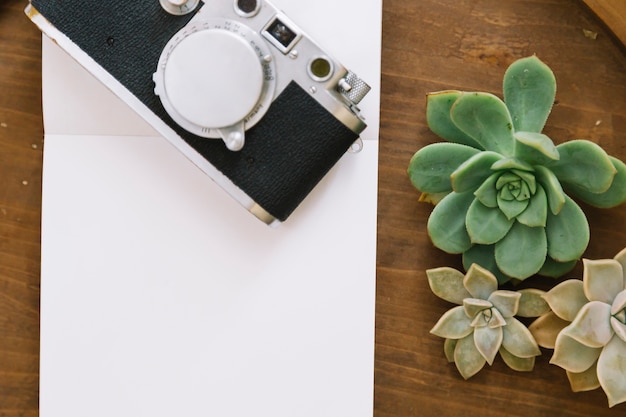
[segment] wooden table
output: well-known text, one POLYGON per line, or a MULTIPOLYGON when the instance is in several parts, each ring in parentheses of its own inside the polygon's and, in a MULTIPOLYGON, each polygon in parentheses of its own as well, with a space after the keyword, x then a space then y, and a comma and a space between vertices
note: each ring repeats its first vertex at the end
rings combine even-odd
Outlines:
MULTIPOLYGON (((384 11, 380 158, 375 379, 375 417, 442 416, 606 416, 625 415, 626 403, 608 410, 604 392, 571 393, 564 371, 549 363, 550 351, 539 357, 532 373, 511 372, 499 359, 467 382, 443 359, 442 340, 427 333, 440 315, 450 307, 429 292, 424 269, 440 266, 459 266, 459 258, 435 250, 425 233, 425 226, 431 207, 418 201, 418 194, 407 180, 406 169, 410 156, 422 146, 440 140, 425 126, 425 92, 450 88, 487 91, 500 94, 503 71, 515 59, 535 53, 551 67, 558 78, 557 102, 545 131, 557 142, 584 137, 598 143, 614 156, 626 161, 626 55, 621 44, 580 0, 384 0, 384 11)), ((40 33, 23 15, 24 0, 5 0, 0 3, 0 417, 38 416, 38 351, 42 138, 40 33)), ((626 245, 626 205, 609 211, 586 208, 591 228, 591 242, 585 256, 591 258, 610 258, 626 245)), ((579 267, 569 276, 580 277, 579 267)))

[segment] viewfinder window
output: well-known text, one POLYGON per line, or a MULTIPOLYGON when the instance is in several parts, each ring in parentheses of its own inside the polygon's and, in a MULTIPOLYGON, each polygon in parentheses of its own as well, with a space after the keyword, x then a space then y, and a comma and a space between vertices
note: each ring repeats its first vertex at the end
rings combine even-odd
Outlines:
POLYGON ((282 53, 287 53, 300 37, 300 34, 289 26, 284 19, 276 17, 264 29, 263 35, 275 45, 282 53))

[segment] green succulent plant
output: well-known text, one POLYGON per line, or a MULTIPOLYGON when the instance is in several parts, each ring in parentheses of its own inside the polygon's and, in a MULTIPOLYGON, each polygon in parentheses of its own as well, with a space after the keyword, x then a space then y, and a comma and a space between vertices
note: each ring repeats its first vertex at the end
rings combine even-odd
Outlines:
POLYGON ((535 274, 558 277, 570 270, 581 257, 588 244, 590 234, 586 216, 573 197, 594 206, 606 208, 618 205, 626 200, 626 165, 618 159, 608 155, 599 145, 587 140, 573 140, 556 146, 542 131, 552 108, 556 92, 556 80, 550 68, 534 56, 515 61, 505 72, 503 84, 504 101, 492 94, 480 92, 443 91, 427 95, 427 122, 432 131, 448 142, 430 144, 422 148, 412 157, 408 169, 409 179, 421 193, 420 200, 436 204, 428 220, 428 233, 435 246, 449 253, 462 254, 464 267, 477 263, 493 272, 500 283, 514 279, 523 280, 535 274))
POLYGON ((492 364, 498 352, 506 364, 512 369, 520 371, 529 371, 533 369, 536 356, 541 353, 537 344, 527 327, 514 317, 518 314, 535 317, 546 312, 545 302, 539 299, 542 293, 537 290, 519 291, 498 290, 498 281, 492 273, 474 263, 465 274, 455 269, 446 267, 426 270, 431 290, 442 299, 458 305, 444 314, 431 330, 432 334, 445 338, 444 353, 449 362, 454 362, 463 378, 468 379, 480 371, 486 363, 492 364))
POLYGON ((572 391, 586 391, 602 387, 607 396, 610 407, 626 401, 626 248, 612 259, 598 260, 583 260, 584 270, 583 281, 572 279, 563 282, 546 293, 544 297, 551 309, 532 323, 529 329, 541 347, 555 349, 550 362, 566 369, 572 391))

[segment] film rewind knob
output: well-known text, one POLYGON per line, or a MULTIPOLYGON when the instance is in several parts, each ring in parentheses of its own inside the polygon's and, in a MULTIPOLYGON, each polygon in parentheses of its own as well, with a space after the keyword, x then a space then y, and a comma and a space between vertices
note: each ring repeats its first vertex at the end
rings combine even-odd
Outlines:
POLYGON ((164 10, 173 15, 183 15, 192 12, 198 6, 199 0, 160 0, 160 4, 164 10))

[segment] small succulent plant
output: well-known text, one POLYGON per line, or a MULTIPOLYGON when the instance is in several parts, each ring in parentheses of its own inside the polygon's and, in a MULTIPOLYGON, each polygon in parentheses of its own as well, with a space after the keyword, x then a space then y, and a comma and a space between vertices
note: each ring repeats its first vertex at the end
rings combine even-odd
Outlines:
POLYGON ((538 316, 546 311, 541 302, 537 303, 541 293, 511 291, 498 289, 498 281, 492 273, 474 263, 465 275, 456 269, 445 267, 427 270, 427 275, 431 290, 442 299, 458 305, 445 313, 431 330, 432 334, 445 338, 444 353, 449 362, 454 362, 463 378, 468 379, 480 371, 486 363, 492 364, 498 352, 509 367, 519 371, 529 371, 533 369, 536 356, 541 353, 538 346, 528 328, 513 316, 520 313, 527 316, 538 316))
POLYGON ((531 332, 540 346, 555 349, 550 362, 566 369, 572 391, 585 391, 602 387, 607 396, 610 407, 622 402, 626 401, 626 248, 612 259, 598 260, 583 260, 584 270, 582 281, 572 279, 564 281, 547 292, 544 297, 552 310, 538 318, 530 327, 531 332))
POLYGON ((557 277, 572 269, 587 247, 590 235, 586 215, 571 196, 597 207, 612 207, 626 201, 626 164, 609 155, 599 145, 587 140, 575 140, 556 145, 542 132, 555 99, 556 84, 553 72, 534 55, 514 62, 505 72, 503 85, 504 101, 492 94, 479 92, 443 91, 427 95, 427 121, 431 130, 448 142, 430 144, 419 150, 410 161, 408 173, 413 185, 422 192, 420 199, 436 205, 428 220, 428 233, 435 246, 449 253, 462 254, 464 268, 477 263, 493 272, 500 283, 513 279, 522 280, 536 274, 557 277))

